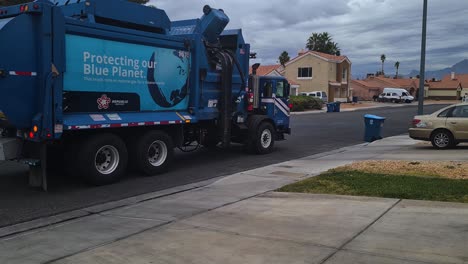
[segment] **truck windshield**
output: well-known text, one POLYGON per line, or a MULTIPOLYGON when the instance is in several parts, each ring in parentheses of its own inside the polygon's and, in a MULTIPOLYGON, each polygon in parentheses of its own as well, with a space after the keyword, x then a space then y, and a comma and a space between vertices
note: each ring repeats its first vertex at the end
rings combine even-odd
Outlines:
POLYGON ((9 22, 13 19, 14 19, 13 17, 11 18, 0 19, 0 29, 1 29, 9 22))

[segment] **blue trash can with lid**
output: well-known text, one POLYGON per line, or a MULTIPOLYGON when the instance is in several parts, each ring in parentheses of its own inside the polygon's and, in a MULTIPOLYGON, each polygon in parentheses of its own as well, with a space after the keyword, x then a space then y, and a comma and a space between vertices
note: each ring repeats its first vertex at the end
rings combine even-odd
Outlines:
POLYGON ((334 112, 340 112, 340 108, 341 102, 338 101, 333 104, 335 105, 334 112))
POLYGON ((375 115, 367 114, 364 116, 365 126, 365 133, 364 140, 367 142, 372 142, 376 140, 382 139, 381 133, 384 122, 386 118, 384 117, 377 116, 375 115))
POLYGON ((333 103, 328 103, 326 104, 327 108, 327 112, 329 113, 330 112, 335 112, 335 104, 333 103))

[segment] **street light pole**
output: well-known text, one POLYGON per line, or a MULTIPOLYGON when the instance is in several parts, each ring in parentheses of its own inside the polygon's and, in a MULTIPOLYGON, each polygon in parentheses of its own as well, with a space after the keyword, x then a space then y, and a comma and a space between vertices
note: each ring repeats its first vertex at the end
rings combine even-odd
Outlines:
POLYGON ((420 75, 419 91, 418 100, 418 115, 423 115, 424 95, 425 88, 424 90, 425 78, 425 69, 426 47, 426 41, 427 9, 427 0, 424 0, 423 11, 422 35, 421 50, 421 54, 420 75))

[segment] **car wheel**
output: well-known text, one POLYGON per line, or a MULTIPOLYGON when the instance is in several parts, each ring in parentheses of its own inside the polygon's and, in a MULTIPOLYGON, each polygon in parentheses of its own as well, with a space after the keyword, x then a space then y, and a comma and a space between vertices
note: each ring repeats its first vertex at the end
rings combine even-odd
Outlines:
POLYGON ((435 131, 431 137, 431 142, 434 147, 438 149, 447 149, 453 147, 455 144, 455 142, 452 135, 449 131, 445 130, 437 130, 439 131, 435 131))

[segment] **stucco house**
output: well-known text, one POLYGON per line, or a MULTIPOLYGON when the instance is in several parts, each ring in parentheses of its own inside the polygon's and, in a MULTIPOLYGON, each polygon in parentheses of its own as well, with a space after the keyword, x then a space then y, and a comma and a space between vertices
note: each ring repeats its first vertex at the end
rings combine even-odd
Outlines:
POLYGON ((361 100, 371 100, 375 96, 377 96, 382 93, 384 88, 402 88, 407 90, 410 94, 414 96, 417 94, 419 86, 419 79, 398 79, 388 78, 381 76, 370 76, 363 80, 351 80, 351 92, 352 96, 357 96, 361 100))
POLYGON ((446 99, 453 100, 457 100, 464 96, 468 91, 468 74, 457 74, 453 72, 453 73, 447 75, 441 80, 433 80, 429 81, 429 92, 428 97, 431 99, 437 99, 441 100, 446 99))
POLYGON ((298 84, 300 93, 301 92, 324 91, 328 93, 328 101, 347 101, 350 95, 349 92, 350 84, 351 62, 346 56, 337 56, 314 51, 301 51, 298 56, 286 63, 284 67, 280 67, 276 70, 289 80, 298 84))

